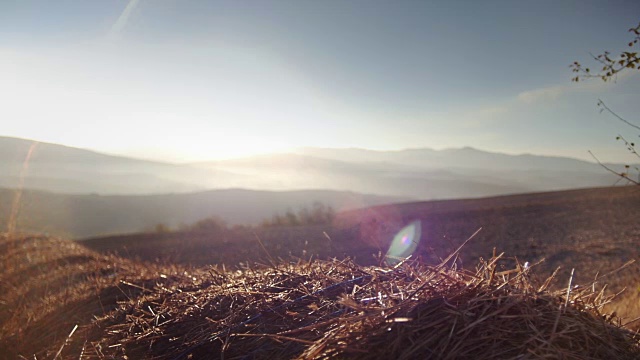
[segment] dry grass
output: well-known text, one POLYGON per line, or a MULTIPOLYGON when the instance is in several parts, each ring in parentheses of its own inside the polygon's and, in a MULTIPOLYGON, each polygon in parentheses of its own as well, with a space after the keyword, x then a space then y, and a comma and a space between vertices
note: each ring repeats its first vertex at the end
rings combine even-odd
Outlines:
MULTIPOLYGON (((259 236, 268 252, 275 258, 289 259, 291 255, 308 259, 311 255, 319 259, 352 257, 359 265, 376 265, 380 263, 371 254, 385 253, 394 234, 408 223, 417 219, 422 220, 423 238, 415 253, 425 262, 434 265, 457 248, 459 241, 480 227, 484 228, 461 252, 464 268, 473 267, 479 258, 490 258, 494 247, 522 261, 535 262, 546 259, 536 270, 544 278, 560 267, 557 280, 552 283, 552 289, 562 289, 573 268, 575 269, 574 280, 578 283, 589 283, 602 274, 615 270, 633 258, 638 262, 625 271, 605 280, 611 293, 626 290, 606 308, 629 321, 640 316, 640 228, 637 223, 640 212, 640 186, 619 187, 518 195, 482 199, 424 202, 383 206, 340 214, 334 226, 296 227, 217 232, 182 232, 162 234, 138 234, 90 240, 82 243, 100 252, 106 253, 118 251, 121 255, 154 263, 158 259, 173 263, 191 264, 200 266, 224 263, 228 266, 259 260, 268 261, 263 250, 258 245, 254 232, 259 236)), ((640 330, 640 320, 628 325, 640 330)), ((507 266, 516 266, 514 261, 507 266)))
POLYGON ((550 281, 537 281, 532 271, 519 265, 510 270, 503 266, 514 261, 500 256, 481 262, 474 271, 457 270, 450 261, 434 266, 409 261, 393 269, 358 265, 350 261, 317 261, 254 267, 230 272, 214 267, 187 272, 183 269, 142 266, 118 258, 100 256, 62 240, 39 238, 22 239, 10 249, 5 237, 2 261, 8 271, 2 275, 2 328, 0 346, 8 357, 81 359, 167 359, 212 358, 236 359, 297 358, 331 358, 524 359, 552 358, 575 359, 636 359, 640 357, 640 340, 637 334, 620 326, 616 318, 604 315, 601 308, 612 299, 599 285, 571 286, 559 291, 549 290, 550 281))
MULTIPOLYGON (((3 270, 0 275, 0 357, 14 359, 20 354, 30 357, 34 353, 38 359, 48 358, 46 350, 62 341, 75 325, 87 325, 94 320, 93 315, 102 315, 111 311, 122 301, 137 298, 141 290, 123 285, 123 281, 144 285, 158 276, 159 268, 152 265, 141 265, 113 256, 98 255, 71 241, 37 236, 10 238, 6 235, 0 235, 0 265, 3 270)), ((179 271, 176 266, 163 271, 179 271)))

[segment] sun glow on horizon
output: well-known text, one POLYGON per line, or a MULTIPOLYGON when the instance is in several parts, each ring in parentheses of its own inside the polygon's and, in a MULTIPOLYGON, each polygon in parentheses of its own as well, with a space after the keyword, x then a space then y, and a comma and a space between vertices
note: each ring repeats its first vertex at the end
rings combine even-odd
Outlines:
POLYGON ((214 161, 291 152, 296 148, 285 143, 270 142, 265 139, 229 137, 227 138, 216 137, 208 141, 202 141, 185 139, 179 142, 173 142, 171 149, 161 144, 152 144, 124 149, 115 149, 109 153, 125 156, 127 156, 156 161, 162 161, 178 163, 184 163, 214 161))

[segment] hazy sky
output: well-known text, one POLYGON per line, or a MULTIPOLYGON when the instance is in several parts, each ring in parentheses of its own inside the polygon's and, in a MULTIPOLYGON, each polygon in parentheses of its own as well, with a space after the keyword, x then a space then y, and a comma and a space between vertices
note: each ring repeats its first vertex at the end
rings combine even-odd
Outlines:
POLYGON ((638 133, 606 114, 600 114, 596 105, 598 97, 628 119, 640 122, 640 74, 628 73, 612 85, 595 80, 577 84, 569 82, 572 75, 568 65, 575 60, 589 63, 589 53, 623 50, 632 35, 626 31, 640 22, 640 1, 619 1, 279 1, 97 0, 57 1, 0 0, 0 135, 22 137, 103 151, 171 161, 194 161, 287 150, 299 146, 352 147, 379 149, 473 147, 491 151, 563 155, 587 158, 589 148, 606 161, 628 160, 623 146, 614 139, 618 133, 634 138, 638 133))

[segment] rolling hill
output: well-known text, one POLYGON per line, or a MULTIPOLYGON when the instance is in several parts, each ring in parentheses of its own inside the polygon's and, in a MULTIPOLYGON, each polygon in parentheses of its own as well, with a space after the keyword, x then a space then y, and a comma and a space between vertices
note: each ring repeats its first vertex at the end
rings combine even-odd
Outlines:
MULTIPOLYGON (((340 210, 351 209, 408 200, 398 197, 391 197, 325 190, 286 191, 280 192, 227 189, 181 194, 147 195, 96 195, 60 194, 31 190, 22 192, 17 221, 17 231, 44 233, 75 238, 112 234, 137 232, 152 229, 158 224, 174 227, 195 222, 208 217, 217 217, 231 224, 255 224, 278 213, 310 206, 316 201, 340 210)), ((0 188, 0 232, 5 231, 16 191, 0 188)))

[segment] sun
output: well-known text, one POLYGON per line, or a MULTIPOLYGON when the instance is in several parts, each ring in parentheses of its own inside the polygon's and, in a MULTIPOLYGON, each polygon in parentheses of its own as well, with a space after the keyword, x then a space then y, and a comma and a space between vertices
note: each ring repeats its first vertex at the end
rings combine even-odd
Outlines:
POLYGON ((292 147, 285 143, 280 143, 266 139, 261 139, 254 137, 245 137, 243 138, 231 138, 223 140, 216 144, 212 144, 208 146, 209 148, 202 152, 194 151, 192 152, 193 156, 200 155, 206 158, 225 159, 244 157, 291 151, 292 147))

